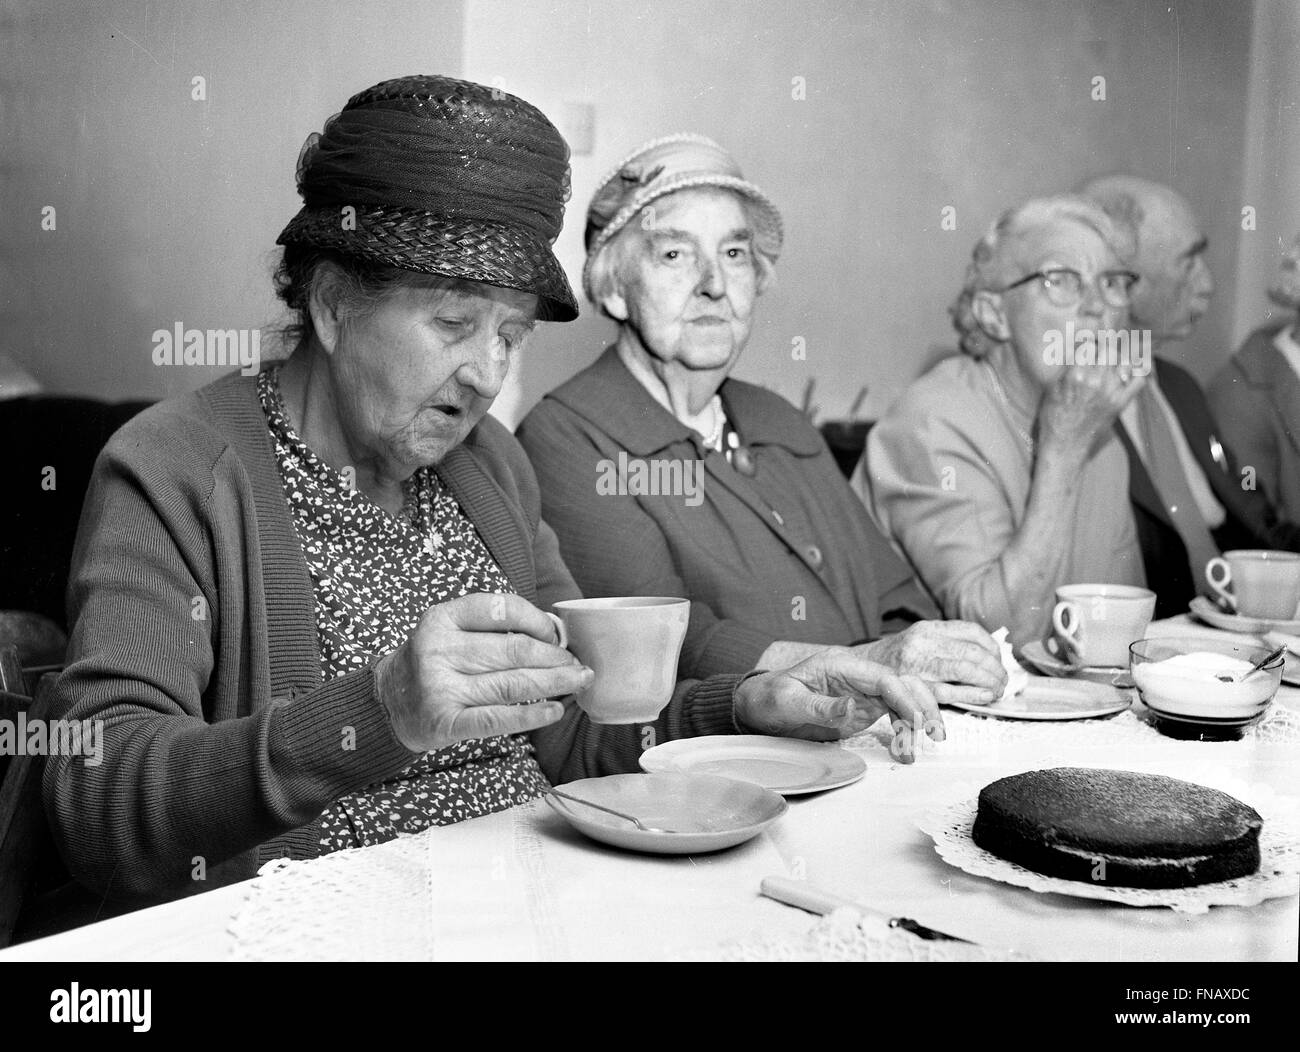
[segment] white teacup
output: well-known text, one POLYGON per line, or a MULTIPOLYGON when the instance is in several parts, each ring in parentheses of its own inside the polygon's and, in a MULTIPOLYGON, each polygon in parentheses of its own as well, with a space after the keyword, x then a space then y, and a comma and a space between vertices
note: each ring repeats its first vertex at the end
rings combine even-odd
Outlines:
POLYGON ((1243 616, 1273 620, 1293 620, 1300 605, 1300 554, 1275 550, 1232 550, 1209 560, 1205 568, 1206 582, 1237 613, 1243 616))
POLYGON ((596 674, 592 685, 577 694, 576 702, 595 724, 652 723, 671 699, 676 682, 678 660, 689 620, 690 600, 668 597, 614 597, 560 601, 553 606, 562 626, 561 643, 596 674))
POLYGON ((1069 584, 1056 589, 1057 602, 1052 615, 1054 636, 1063 658, 1072 664, 1109 667, 1127 667, 1130 644, 1143 637, 1154 612, 1157 597, 1153 591, 1135 586, 1100 584, 1069 584))

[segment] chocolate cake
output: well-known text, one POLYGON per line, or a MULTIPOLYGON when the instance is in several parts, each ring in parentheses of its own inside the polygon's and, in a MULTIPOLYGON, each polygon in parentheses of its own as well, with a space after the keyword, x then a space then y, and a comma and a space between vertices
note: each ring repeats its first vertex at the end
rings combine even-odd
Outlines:
POLYGON ((1230 879, 1257 872, 1260 861, 1258 839, 1263 820, 1255 810, 1223 792, 1170 777, 1100 769, 1054 768, 1003 778, 981 789, 973 834, 974 843, 1000 857, 1048 876, 1108 885, 1147 888, 1178 888, 1230 879))

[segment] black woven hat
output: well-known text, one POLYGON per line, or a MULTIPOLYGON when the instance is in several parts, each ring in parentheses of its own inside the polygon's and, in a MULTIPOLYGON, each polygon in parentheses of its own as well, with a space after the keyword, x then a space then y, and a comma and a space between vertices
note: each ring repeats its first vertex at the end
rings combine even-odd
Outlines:
POLYGON ((443 76, 415 76, 386 81, 354 96, 319 132, 310 135, 299 157, 297 179, 304 206, 277 238, 278 245, 308 244, 408 270, 474 281, 538 295, 541 320, 570 321, 578 315, 577 304, 565 274, 551 248, 560 231, 570 190, 567 143, 546 117, 530 103, 497 89, 443 76))

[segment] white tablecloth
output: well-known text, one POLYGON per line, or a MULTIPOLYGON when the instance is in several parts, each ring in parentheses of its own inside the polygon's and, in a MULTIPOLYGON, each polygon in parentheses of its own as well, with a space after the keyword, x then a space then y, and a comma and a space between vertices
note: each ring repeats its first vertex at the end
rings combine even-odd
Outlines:
POLYGON ((1300 905, 1296 892, 1249 907, 1221 906, 1197 916, 1035 892, 966 873, 945 863, 916 823, 927 811, 1003 775, 1054 765, 1114 767, 1172 775, 1279 802, 1300 799, 1300 689, 1282 688, 1273 730, 1236 743, 1189 743, 1163 738, 1130 712, 1107 721, 1053 724, 1012 723, 947 712, 948 741, 927 745, 911 767, 893 763, 878 733, 845 743, 867 758, 867 775, 852 787, 790 800, 790 812, 760 837, 731 851, 694 857, 659 857, 626 853, 588 841, 540 802, 390 844, 293 865, 281 873, 4 951, 0 959, 194 959, 380 957, 456 960, 677 959, 715 958, 760 940, 800 939, 817 919, 757 894, 763 876, 786 874, 966 938, 1048 960, 1296 960, 1300 905), (308 885, 328 892, 315 900, 300 893, 308 885))

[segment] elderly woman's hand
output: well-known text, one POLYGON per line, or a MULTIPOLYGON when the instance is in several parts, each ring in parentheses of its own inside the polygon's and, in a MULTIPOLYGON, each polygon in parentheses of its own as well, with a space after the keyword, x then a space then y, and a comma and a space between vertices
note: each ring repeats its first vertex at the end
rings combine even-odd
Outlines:
POLYGON ((430 607, 402 647, 378 661, 375 672, 378 697, 389 713, 396 737, 410 750, 422 752, 444 747, 458 741, 525 732, 556 722, 565 712, 560 702, 540 700, 573 693, 589 685, 595 674, 559 646, 553 620, 520 596, 479 593, 430 607))
POLYGON ((791 668, 758 674, 742 681, 734 696, 735 718, 741 729, 757 733, 826 741, 855 734, 873 725, 881 716, 890 715, 894 734, 890 752, 903 763, 913 762, 915 741, 922 731, 938 742, 945 738, 944 727, 931 686, 914 676, 901 676, 845 647, 827 647, 791 668))
POLYGON ((998 644, 984 629, 974 622, 954 621, 924 621, 911 625, 905 630, 853 648, 862 657, 885 666, 899 675, 917 676, 925 680, 940 703, 988 704, 1000 697, 1006 685, 1007 674, 1002 664, 998 644))
POLYGON ((1133 374, 1131 370, 1102 364, 1070 366, 1046 391, 1039 410, 1038 424, 1040 441, 1054 452, 1063 451, 1073 453, 1080 461, 1086 457, 1093 443, 1110 430, 1119 414, 1143 386, 1146 376, 1133 374))

